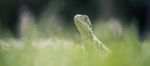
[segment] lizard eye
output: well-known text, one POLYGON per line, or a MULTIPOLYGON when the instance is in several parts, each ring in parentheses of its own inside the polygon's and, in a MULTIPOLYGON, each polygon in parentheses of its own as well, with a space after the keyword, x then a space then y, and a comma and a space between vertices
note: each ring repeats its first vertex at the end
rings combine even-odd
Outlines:
POLYGON ((87 21, 88 21, 88 17, 85 17, 84 20, 87 21))

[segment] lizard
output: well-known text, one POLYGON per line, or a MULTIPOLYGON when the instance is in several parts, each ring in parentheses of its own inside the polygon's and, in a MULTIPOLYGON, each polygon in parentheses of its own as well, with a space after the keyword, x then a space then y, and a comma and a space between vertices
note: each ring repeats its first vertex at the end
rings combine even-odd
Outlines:
POLYGON ((85 40, 89 41, 87 40, 94 41, 96 43, 98 48, 101 49, 102 52, 110 52, 110 49, 103 44, 94 34, 91 22, 88 16, 86 15, 85 15, 78 14, 74 16, 74 22, 80 34, 82 39, 85 40))

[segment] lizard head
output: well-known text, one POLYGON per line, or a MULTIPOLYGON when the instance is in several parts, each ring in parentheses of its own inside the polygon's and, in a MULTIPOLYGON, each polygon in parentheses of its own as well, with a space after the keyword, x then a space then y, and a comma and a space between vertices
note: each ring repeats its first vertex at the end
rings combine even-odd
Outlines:
POLYGON ((76 16, 75 14, 74 21, 77 28, 81 34, 82 35, 84 35, 84 37, 89 38, 90 35, 91 37, 92 29, 92 25, 88 16, 86 15, 77 14, 76 16))

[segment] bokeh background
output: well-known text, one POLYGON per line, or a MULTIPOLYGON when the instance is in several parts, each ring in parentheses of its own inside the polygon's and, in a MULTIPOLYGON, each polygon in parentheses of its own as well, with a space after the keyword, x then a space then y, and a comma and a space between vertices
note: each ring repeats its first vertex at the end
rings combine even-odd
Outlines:
POLYGON ((149 53, 150 47, 150 41, 149 37, 150 29, 150 0, 0 0, 0 66, 150 66, 150 51, 149 53), (73 17, 78 14, 88 15, 92 23, 93 30, 96 37, 105 45, 110 49, 111 53, 105 54, 100 53, 100 49, 96 48, 95 43, 89 40, 83 40, 80 36, 80 34, 74 24, 73 17))
MULTIPOLYGON (((18 27, 22 24, 25 24, 21 22, 27 22, 24 20, 29 20, 27 19, 22 19, 25 17, 33 18, 35 20, 34 23, 41 26, 43 26, 39 29, 47 31, 45 27, 50 31, 53 32, 52 30, 56 30, 55 28, 59 27, 65 30, 76 30, 73 22, 73 17, 77 14, 85 14, 89 16, 93 24, 97 24, 99 22, 108 22, 112 24, 114 24, 112 21, 121 23, 120 24, 120 26, 125 27, 125 28, 131 26, 131 24, 135 26, 137 35, 140 38, 138 39, 143 41, 148 36, 150 23, 149 16, 150 5, 148 0, 1 0, 0 3, 0 24, 1 30, 0 32, 2 36, 9 33, 13 35, 14 37, 19 38, 22 29, 19 29, 22 27, 18 27), (60 24, 56 26, 53 26, 57 24, 60 24)), ((120 30, 121 28, 119 27, 117 27, 112 29, 116 30, 120 30)))

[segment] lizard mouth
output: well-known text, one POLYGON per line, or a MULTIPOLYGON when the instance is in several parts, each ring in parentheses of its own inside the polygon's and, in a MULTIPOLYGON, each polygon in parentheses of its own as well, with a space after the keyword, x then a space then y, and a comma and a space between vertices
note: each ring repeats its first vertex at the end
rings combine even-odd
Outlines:
POLYGON ((75 21, 79 19, 79 17, 83 16, 80 14, 76 14, 78 15, 74 16, 74 21, 77 22, 75 21))
POLYGON ((82 16, 81 14, 77 14, 74 18, 76 18, 82 16))

